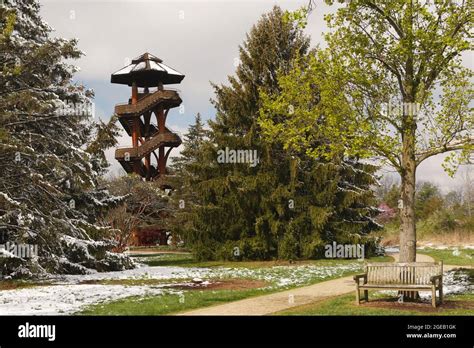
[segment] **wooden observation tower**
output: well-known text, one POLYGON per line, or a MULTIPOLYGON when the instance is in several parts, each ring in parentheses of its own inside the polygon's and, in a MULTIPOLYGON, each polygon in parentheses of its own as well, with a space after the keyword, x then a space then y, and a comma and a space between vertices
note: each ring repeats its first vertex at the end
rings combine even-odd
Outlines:
POLYGON ((171 150, 181 144, 181 140, 179 136, 168 129, 165 124, 169 110, 179 106, 182 101, 177 91, 164 89, 163 85, 180 83, 185 76, 175 70, 163 64, 162 60, 148 53, 143 54, 132 60, 131 64, 112 74, 111 83, 126 84, 132 88, 132 93, 128 103, 119 104, 115 105, 115 113, 124 129, 132 139, 132 147, 116 149, 115 156, 127 173, 135 173, 149 181, 154 180, 160 181, 160 186, 167 187, 164 176, 167 174, 166 163, 171 150), (152 114, 156 115, 156 124, 152 124, 152 114), (156 160, 156 165, 152 164, 152 159, 156 160))

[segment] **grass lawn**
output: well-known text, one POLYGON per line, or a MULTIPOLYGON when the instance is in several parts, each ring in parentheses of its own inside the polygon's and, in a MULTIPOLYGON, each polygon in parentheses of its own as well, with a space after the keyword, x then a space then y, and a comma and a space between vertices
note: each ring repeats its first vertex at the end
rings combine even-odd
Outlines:
POLYGON ((358 307, 355 303, 355 293, 335 297, 314 303, 296 307, 291 309, 276 313, 276 315, 341 315, 345 316, 364 315, 462 315, 474 315, 474 293, 455 295, 449 295, 445 297, 443 305, 437 308, 432 308, 430 303, 426 302, 422 303, 397 303, 395 298, 385 295, 369 292, 369 303, 362 303, 358 307))
POLYGON ((178 279, 174 278, 160 279, 152 279, 140 278, 136 279, 136 278, 130 279, 109 279, 87 280, 79 282, 79 284, 88 284, 111 285, 136 286, 150 286, 166 284, 180 284, 184 282, 191 282, 191 279, 181 279, 183 278, 178 279))
POLYGON ((216 291, 206 290, 194 290, 183 292, 183 295, 175 294, 165 294, 161 296, 148 297, 144 298, 140 297, 132 297, 108 303, 91 306, 76 314, 83 315, 163 315, 172 314, 193 309, 215 305, 238 300, 267 293, 269 292, 262 289, 250 289, 246 290, 220 290, 216 291))
MULTIPOLYGON (((185 290, 181 292, 182 295, 172 291, 159 296, 145 297, 131 297, 115 301, 93 305, 88 307, 76 314, 81 315, 166 315, 238 300, 293 288, 296 286, 276 287, 267 286, 249 289, 229 289, 221 290, 203 289, 185 290)), ((289 266, 288 262, 269 261, 229 262, 224 261, 198 262, 193 261, 188 254, 167 254, 165 255, 152 255, 141 257, 141 261, 154 266, 180 266, 185 265, 189 267, 220 267, 259 270, 267 269, 270 273, 270 267, 284 265, 289 266)), ((291 266, 305 265, 326 266, 334 266, 358 262, 353 260, 326 260, 295 261, 291 266)), ((297 285, 303 286, 354 274, 361 271, 348 271, 341 274, 324 278, 309 278, 307 283, 297 285)), ((125 280, 118 280, 108 284, 138 285, 135 281, 125 280)), ((373 262, 392 261, 392 257, 375 257, 367 260, 373 262)), ((280 276, 285 277, 285 272, 291 272, 292 267, 286 267, 285 270, 278 270, 280 276)), ((147 284, 140 282, 141 285, 147 284)))
POLYGON ((444 264, 454 265, 469 266, 474 266, 474 249, 459 249, 459 255, 453 255, 453 252, 458 253, 451 249, 440 249, 424 248, 422 249, 418 249, 417 252, 430 256, 437 261, 441 261, 442 260, 444 264))

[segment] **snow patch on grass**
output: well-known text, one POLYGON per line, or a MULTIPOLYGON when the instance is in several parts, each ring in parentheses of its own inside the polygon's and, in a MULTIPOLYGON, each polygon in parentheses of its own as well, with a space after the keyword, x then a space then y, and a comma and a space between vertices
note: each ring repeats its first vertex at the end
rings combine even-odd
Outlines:
POLYGON ((327 266, 306 265, 296 266, 279 266, 253 269, 247 268, 201 268, 159 267, 143 266, 133 269, 116 272, 98 272, 82 275, 67 275, 50 279, 53 285, 11 290, 0 291, 0 315, 52 315, 71 314, 79 311, 89 305, 135 296, 145 297, 162 295, 166 293, 177 293, 176 290, 166 288, 176 284, 170 280, 199 278, 206 282, 232 278, 264 280, 270 284, 267 288, 274 289, 280 289, 309 284, 317 280, 323 280, 362 270, 362 264, 358 262, 327 266), (145 280, 148 279, 164 280, 162 284, 154 285, 131 285, 79 284, 82 282, 108 280, 145 280))
MULTIPOLYGON (((443 272, 443 295, 455 294, 472 293, 474 292, 474 286, 471 280, 469 275, 466 271, 460 270, 452 270, 454 271, 443 272)), ((431 290, 418 292, 422 300, 431 301, 431 290)), ((391 290, 384 290, 377 293, 393 296, 397 296, 397 291, 391 290)))
POLYGON ((0 315, 62 315, 73 314, 88 305, 100 303, 107 301, 114 300, 131 296, 151 296, 163 294, 163 290, 158 287, 150 286, 126 286, 116 285, 112 286, 98 285, 54 285, 50 286, 44 286, 14 290, 6 290, 0 292, 0 315))

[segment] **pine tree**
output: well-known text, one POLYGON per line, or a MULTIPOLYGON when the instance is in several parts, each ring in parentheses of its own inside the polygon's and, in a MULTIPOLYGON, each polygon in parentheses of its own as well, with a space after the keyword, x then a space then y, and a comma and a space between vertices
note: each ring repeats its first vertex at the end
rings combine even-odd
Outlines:
POLYGON ((96 220, 110 207, 120 202, 121 198, 112 196, 98 185, 99 174, 104 170, 103 150, 115 142, 105 134, 115 132, 112 124, 95 124, 89 115, 93 92, 80 85, 74 84, 72 78, 77 68, 66 63, 65 59, 78 59, 82 54, 77 48, 76 40, 50 38, 51 28, 39 17, 40 7, 38 1, 26 0, 6 0, 0 10, 1 27, 0 48, 0 94, 0 171, 0 232, 5 243, 38 245, 38 256, 27 259, 18 257, 0 258, 0 274, 16 277, 47 273, 85 273, 89 267, 104 270, 131 267, 130 260, 109 252, 114 244, 108 237, 108 228, 97 225, 96 220))
POLYGON ((192 229, 192 216, 190 213, 196 205, 201 204, 199 193, 196 188, 199 182, 199 178, 196 174, 202 164, 201 159, 203 145, 208 139, 208 133, 202 120, 200 113, 195 116, 195 122, 188 127, 188 131, 185 135, 183 141, 183 147, 179 157, 174 157, 171 168, 175 175, 171 177, 171 185, 174 191, 171 197, 172 201, 171 206, 175 207, 174 211, 166 220, 167 227, 172 231, 172 239, 175 244, 181 241, 183 234, 187 230, 192 229))
POLYGON ((193 166, 198 160, 200 155, 200 147, 202 143, 206 140, 207 132, 203 123, 200 113, 198 113, 195 118, 195 123, 189 126, 188 131, 185 135, 183 141, 183 148, 181 152, 179 157, 173 158, 172 167, 174 171, 179 171, 181 176, 185 176, 182 174, 189 174, 189 166, 193 166))
MULTIPOLYGON (((278 93, 280 87, 276 78, 278 72, 288 71, 292 66, 292 61, 308 56, 309 40, 295 24, 287 20, 285 14, 278 6, 265 16, 253 27, 240 51, 240 64, 236 70, 236 76, 229 77, 229 85, 214 86, 216 95, 214 103, 217 110, 216 121, 210 121, 209 139, 201 143, 193 167, 188 166, 192 179, 192 195, 200 204, 192 204, 187 215, 189 223, 183 227, 182 235, 200 259, 224 258, 243 259, 256 259, 312 257, 320 257, 326 243, 330 241, 368 243, 366 235, 377 226, 371 219, 377 210, 370 207, 374 197, 368 187, 375 182, 372 174, 375 168, 352 161, 342 161, 338 164, 311 160, 304 152, 290 153, 278 143, 263 140, 258 122, 258 115, 261 102, 260 92, 278 93), (259 165, 217 163, 218 151, 225 148, 258 151, 259 165)), ((316 89, 313 102, 319 100, 316 89)))
POLYGON ((92 155, 92 168, 100 175, 106 175, 107 169, 110 165, 106 159, 105 154, 106 149, 116 146, 118 143, 117 138, 120 134, 120 129, 117 124, 117 116, 114 114, 108 122, 104 122, 101 120, 91 126, 94 132, 94 137, 92 141, 87 144, 86 152, 92 155))

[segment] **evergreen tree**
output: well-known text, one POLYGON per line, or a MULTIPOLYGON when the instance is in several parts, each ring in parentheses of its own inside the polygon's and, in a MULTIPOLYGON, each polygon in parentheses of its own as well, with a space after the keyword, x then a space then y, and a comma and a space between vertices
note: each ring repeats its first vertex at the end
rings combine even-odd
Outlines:
MULTIPOLYGON (((240 64, 236 70, 236 76, 229 77, 229 85, 214 85, 216 96, 214 103, 217 110, 216 121, 210 121, 209 139, 200 143, 199 149, 191 159, 192 166, 188 166, 186 175, 193 178, 188 191, 198 203, 192 204, 187 212, 188 224, 180 226, 185 240, 194 250, 199 259, 225 258, 244 259, 256 259, 312 257, 322 256, 324 245, 330 241, 367 243, 366 234, 376 226, 371 217, 377 210, 369 206, 374 201, 369 186, 375 182, 372 175, 374 168, 351 161, 333 163, 311 160, 304 152, 290 153, 277 143, 263 140, 258 122, 258 114, 261 102, 260 92, 278 93, 277 73, 291 70, 293 60, 308 56, 309 40, 295 24, 291 22, 279 7, 275 7, 272 12, 266 15, 253 27, 240 51, 240 64), (236 150, 256 150, 259 158, 259 164, 254 166, 244 163, 218 163, 218 151, 226 148, 236 150)), ((179 192, 174 199, 187 201, 179 192)), ((314 102, 318 101, 318 92, 314 90, 314 102)))
POLYGON ((207 132, 203 123, 200 113, 198 113, 195 118, 195 123, 188 127, 188 132, 184 135, 183 144, 183 148, 181 152, 179 157, 173 158, 172 167, 174 171, 179 171, 181 175, 179 176, 183 177, 192 173, 191 169, 196 163, 199 159, 200 155, 200 148, 202 144, 207 138, 207 132))
POLYGON ((186 230, 192 229, 192 216, 191 212, 195 206, 201 204, 199 193, 196 189, 200 179, 196 174, 199 170, 201 166, 202 147, 208 138, 208 133, 202 120, 200 113, 195 116, 195 123, 189 126, 183 140, 183 148, 180 153, 180 156, 173 158, 172 167, 172 171, 177 174, 171 177, 171 186, 175 189, 171 196, 172 200, 172 204, 175 208, 174 212, 166 219, 167 228, 172 232, 172 240, 175 244, 179 242, 186 230))
POLYGON ((50 38, 51 28, 39 17, 40 7, 38 1, 26 0, 6 0, 0 10, 1 27, 0 48, 0 140, 0 232, 5 243, 38 245, 38 256, 28 259, 17 257, 0 258, 0 274, 16 277, 52 272, 57 273, 85 273, 89 267, 104 270, 113 270, 132 266, 128 259, 108 251, 115 245, 108 237, 108 228, 97 225, 96 220, 110 207, 120 202, 121 198, 112 196, 97 184, 97 180, 104 167, 103 150, 113 144, 114 124, 94 124, 89 109, 94 92, 72 82, 72 77, 77 68, 63 62, 67 59, 77 59, 83 54, 76 47, 76 40, 50 38))
POLYGON ((92 160, 91 164, 94 171, 95 171, 100 175, 106 175, 107 169, 110 165, 106 159, 105 154, 106 149, 116 146, 118 143, 117 138, 120 134, 120 129, 117 123, 117 116, 115 115, 107 122, 100 121, 91 125, 94 132, 94 137, 92 141, 87 144, 86 152, 91 154, 92 160))
POLYGON ((444 202, 441 193, 436 185, 432 183, 428 182, 419 182, 416 192, 416 197, 415 212, 417 220, 423 219, 427 218, 434 213, 443 209, 444 202))
POLYGON ((390 189, 384 196, 383 201, 388 204, 391 208, 396 209, 398 209, 398 202, 400 195, 400 189, 399 185, 395 184, 390 188, 390 189))

